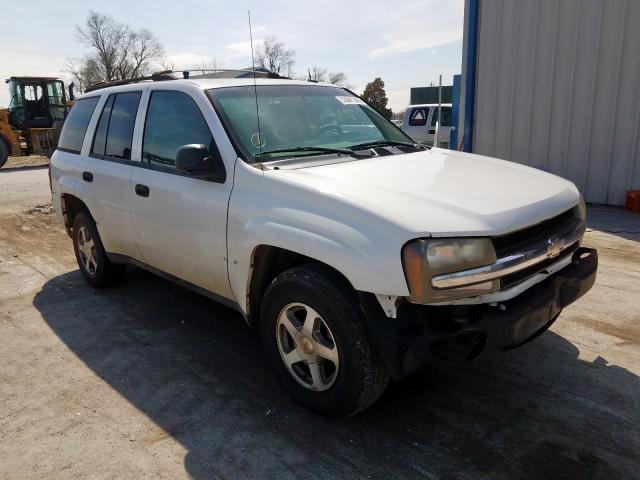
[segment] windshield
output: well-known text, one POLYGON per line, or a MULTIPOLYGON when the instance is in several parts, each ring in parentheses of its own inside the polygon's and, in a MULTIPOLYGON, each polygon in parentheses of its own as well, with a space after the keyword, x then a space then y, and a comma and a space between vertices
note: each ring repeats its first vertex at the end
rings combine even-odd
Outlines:
POLYGON ((252 161, 265 161, 287 157, 328 153, 320 151, 314 151, 312 147, 339 150, 375 142, 388 142, 413 143, 404 133, 357 97, 345 90, 337 87, 325 87, 314 85, 257 85, 258 104, 256 109, 256 98, 253 85, 247 86, 211 89, 206 92, 217 108, 225 124, 237 143, 252 161), (259 130, 256 111, 259 111, 259 130))

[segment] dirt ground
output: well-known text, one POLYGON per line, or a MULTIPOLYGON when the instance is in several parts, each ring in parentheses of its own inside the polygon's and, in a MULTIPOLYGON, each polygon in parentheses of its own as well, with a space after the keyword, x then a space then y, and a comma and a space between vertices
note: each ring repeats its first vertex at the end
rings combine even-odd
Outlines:
POLYGON ((239 315, 209 300, 141 271, 131 270, 125 284, 103 291, 90 290, 77 270, 70 241, 51 212, 46 169, 0 171, 0 478, 299 478, 355 478, 536 479, 541 478, 584 479, 639 478, 640 463, 640 216, 609 209, 590 208, 586 244, 600 249, 600 272, 595 288, 564 312, 551 330, 529 344, 461 369, 432 367, 390 387, 377 405, 354 418, 332 422, 306 412, 289 400, 266 365, 257 334, 246 327, 239 315))
POLYGON ((28 167, 39 167, 48 166, 49 161, 47 157, 43 156, 39 156, 31 155, 32 156, 14 157, 9 157, 6 162, 2 169, 6 171, 8 169, 14 169, 28 167))

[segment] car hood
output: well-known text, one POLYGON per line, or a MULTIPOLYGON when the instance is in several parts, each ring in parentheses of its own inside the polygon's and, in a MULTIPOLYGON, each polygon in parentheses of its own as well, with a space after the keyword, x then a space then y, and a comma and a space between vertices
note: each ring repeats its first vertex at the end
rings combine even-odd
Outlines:
POLYGON ((515 163, 477 155, 433 148, 427 151, 313 166, 303 163, 270 171, 276 175, 284 176, 322 193, 323 198, 331 197, 379 216, 415 235, 452 236, 498 235, 521 229, 557 215, 577 205, 580 197, 576 187, 570 182, 554 175, 515 163))

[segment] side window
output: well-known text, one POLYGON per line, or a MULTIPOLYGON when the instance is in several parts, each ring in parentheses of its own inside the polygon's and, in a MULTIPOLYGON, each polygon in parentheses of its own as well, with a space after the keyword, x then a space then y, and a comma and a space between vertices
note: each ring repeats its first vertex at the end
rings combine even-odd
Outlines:
POLYGON ((58 148, 75 153, 80 153, 84 137, 90 120, 99 99, 99 96, 80 99, 75 102, 68 115, 63 127, 58 144, 58 148))
POLYGON ((141 92, 128 92, 117 94, 111 108, 110 119, 108 125, 105 152, 105 156, 120 158, 128 160, 131 158, 131 151, 133 134, 137 110, 141 94, 141 92))
POLYGON ((428 107, 424 108, 415 108, 411 111, 409 119, 409 126, 424 126, 427 124, 427 120, 429 111, 428 107))
POLYGON ((191 97, 183 92, 173 91, 153 91, 148 106, 143 139, 142 156, 142 161, 151 164, 175 168, 175 160, 177 148, 189 144, 203 144, 210 150, 216 149, 212 135, 198 107, 191 97))
POLYGON ((106 139, 112 107, 115 97, 112 93, 108 98, 103 108, 97 128, 94 137, 91 153, 98 155, 105 155, 106 139))
MULTIPOLYGON (((451 107, 441 107, 441 113, 442 117, 441 122, 441 126, 451 126, 451 107)), ((432 117, 431 126, 435 127, 438 117, 438 108, 434 106, 434 112, 432 117)))

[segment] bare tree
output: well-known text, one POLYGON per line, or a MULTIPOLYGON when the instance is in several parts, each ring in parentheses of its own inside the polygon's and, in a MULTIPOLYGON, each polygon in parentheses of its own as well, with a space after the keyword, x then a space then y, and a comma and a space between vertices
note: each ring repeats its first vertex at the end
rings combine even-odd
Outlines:
POLYGON ((223 63, 216 58, 217 57, 213 57, 209 59, 201 59, 198 68, 202 74, 206 74, 209 71, 223 68, 223 63))
POLYGON ((308 69, 308 79, 319 82, 327 82, 327 69, 315 65, 308 69))
POLYGON ((175 69, 175 67, 174 63, 170 61, 167 57, 163 57, 158 63, 162 71, 171 71, 175 69))
POLYGON ((308 70, 309 78, 314 81, 330 83, 344 88, 351 89, 353 88, 351 84, 348 83, 346 75, 344 72, 328 72, 328 70, 324 68, 315 65, 308 70))
POLYGON ((148 73, 152 63, 160 59, 163 53, 163 47, 151 31, 144 29, 134 32, 127 24, 118 22, 110 16, 91 11, 83 25, 76 25, 77 39, 92 51, 82 58, 70 60, 67 65, 66 69, 74 78, 80 90, 94 83, 135 77, 144 75, 148 73))
POLYGON ((100 67, 93 57, 88 56, 78 59, 73 59, 68 61, 63 70, 70 75, 75 85, 76 90, 81 93, 89 86, 103 81, 104 77, 100 67))
POLYGON ((266 68, 279 75, 293 76, 293 68, 295 64, 295 50, 291 49, 287 49, 285 43, 279 41, 273 36, 269 36, 264 41, 263 45, 256 47, 256 58, 257 64, 261 67, 266 68))
POLYGON ((121 50, 118 71, 119 78, 131 78, 143 75, 148 72, 152 62, 160 58, 164 52, 162 45, 149 30, 143 29, 137 32, 129 32, 121 50))
POLYGON ((327 82, 351 90, 355 87, 348 82, 345 72, 329 72, 327 82))

